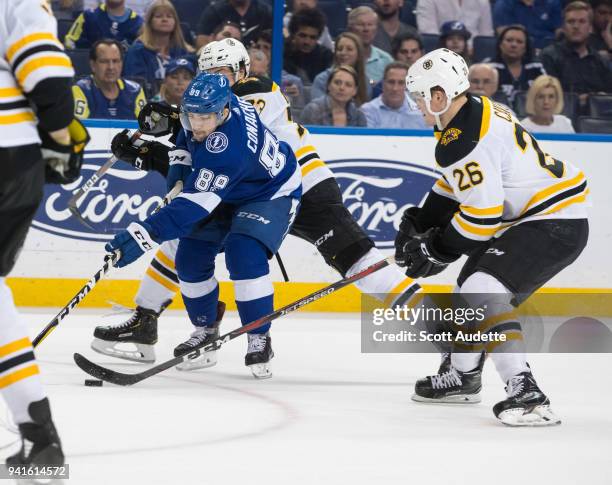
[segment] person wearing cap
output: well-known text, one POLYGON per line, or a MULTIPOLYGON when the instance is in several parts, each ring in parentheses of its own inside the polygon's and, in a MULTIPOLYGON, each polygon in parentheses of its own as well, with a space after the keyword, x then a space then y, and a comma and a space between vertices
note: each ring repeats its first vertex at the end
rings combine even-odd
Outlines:
POLYGON ((180 105, 184 91, 195 76, 196 72, 194 65, 190 60, 183 58, 178 58, 170 61, 166 68, 165 77, 160 88, 159 94, 152 98, 151 101, 165 103, 169 105, 180 105))
POLYGON ((471 34, 463 23, 459 21, 448 21, 443 23, 440 30, 440 37, 439 41, 440 47, 446 48, 462 56, 468 65, 470 64, 470 58, 469 54, 468 41, 471 37, 471 34))
POLYGON ((489 0, 418 0, 416 8, 416 15, 418 31, 422 34, 440 34, 440 26, 449 21, 458 21, 462 22, 473 36, 494 36, 493 27, 491 6, 489 0))

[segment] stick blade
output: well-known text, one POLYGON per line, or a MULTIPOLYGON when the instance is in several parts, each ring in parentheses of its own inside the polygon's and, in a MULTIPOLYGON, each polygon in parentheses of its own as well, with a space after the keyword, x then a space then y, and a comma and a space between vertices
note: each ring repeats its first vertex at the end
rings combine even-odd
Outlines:
POLYGON ((121 386, 129 386, 139 382, 143 378, 138 374, 133 375, 121 373, 100 366, 92 362, 82 355, 76 352, 73 356, 75 362, 78 367, 86 373, 95 378, 101 380, 121 386))
POLYGON ((77 208, 69 205, 68 208, 73 217, 74 217, 82 224, 91 230, 95 231, 95 230, 81 215, 77 208))

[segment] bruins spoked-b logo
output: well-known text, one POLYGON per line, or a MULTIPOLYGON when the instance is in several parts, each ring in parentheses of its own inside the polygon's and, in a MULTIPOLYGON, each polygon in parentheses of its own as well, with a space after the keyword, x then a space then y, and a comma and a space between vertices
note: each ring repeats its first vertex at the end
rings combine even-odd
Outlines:
POLYGON ((432 60, 426 60, 425 62, 424 60, 423 67, 426 71, 427 70, 431 69, 433 67, 433 63, 432 60))
POLYGON ((219 153, 223 151, 227 148, 228 144, 228 138, 224 133, 220 132, 215 132, 208 136, 206 143, 206 147, 209 152, 214 153, 219 153))

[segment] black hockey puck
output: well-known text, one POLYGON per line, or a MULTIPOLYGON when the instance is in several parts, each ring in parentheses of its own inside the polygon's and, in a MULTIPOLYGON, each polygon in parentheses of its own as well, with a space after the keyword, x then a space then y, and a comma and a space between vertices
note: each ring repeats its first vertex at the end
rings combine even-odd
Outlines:
POLYGON ((84 382, 85 386, 97 387, 101 387, 103 385, 103 381, 102 380, 92 379, 86 379, 84 382))

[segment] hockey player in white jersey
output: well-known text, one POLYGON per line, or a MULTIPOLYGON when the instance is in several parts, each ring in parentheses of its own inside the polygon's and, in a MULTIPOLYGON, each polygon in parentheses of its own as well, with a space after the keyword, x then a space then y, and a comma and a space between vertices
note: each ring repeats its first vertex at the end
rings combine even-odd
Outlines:
POLYGON ((0 139, 0 389, 19 431, 22 443, 21 450, 6 459, 8 465, 63 465, 64 459, 61 444, 51 416, 49 401, 42 385, 39 369, 28 334, 28 329, 18 313, 5 278, 13 268, 43 194, 44 182, 67 184, 78 177, 88 136, 84 127, 72 115, 73 98, 71 88, 74 71, 70 61, 57 37, 57 24, 46 2, 38 0, 0 0, 0 124, 2 128, 0 139))
MULTIPOLYGON (((292 121, 289 104, 276 83, 265 77, 249 76, 250 62, 246 48, 233 38, 209 43, 199 56, 199 70, 224 74, 231 81, 233 93, 254 105, 264 123, 278 138, 291 146, 301 167, 303 194, 300 209, 290 233, 315 245, 327 263, 343 275, 351 275, 384 258, 344 206, 338 185, 332 173, 319 156, 306 128, 292 121)), ((155 359, 153 347, 157 340, 157 317, 180 287, 174 264, 176 248, 174 241, 162 245, 147 270, 136 298, 137 308, 131 318, 122 324, 95 328, 92 348, 102 353, 126 359, 151 362, 155 359), (126 350, 122 344, 128 342, 136 344, 136 351, 126 350)), ((355 283, 362 292, 381 296, 387 306, 405 303, 420 287, 404 274, 393 264, 355 283)), ((164 172, 164 164, 161 160, 159 144, 149 143, 138 148, 131 146, 126 134, 116 137, 114 153, 120 158, 135 165, 164 172)), ((143 110, 139 119, 142 131, 159 136, 172 130, 169 124, 172 109, 149 104, 143 110)), ((192 366, 204 367, 216 364, 216 356, 206 355, 192 366)), ((178 155, 170 151, 170 165, 176 165, 178 155)))
POLYGON ((494 414, 505 424, 519 426, 559 424, 560 420, 550 410, 548 398, 539 388, 525 359, 522 329, 513 310, 551 278, 574 261, 586 246, 588 235, 588 224, 585 201, 588 192, 586 178, 582 171, 543 152, 535 138, 524 129, 508 109, 486 98, 469 95, 468 67, 460 56, 446 49, 438 49, 419 59, 409 70, 406 82, 408 92, 418 105, 428 123, 436 126, 437 143, 434 156, 442 174, 420 209, 410 209, 405 213, 396 241, 396 259, 407 268, 407 275, 416 278, 437 274, 463 254, 469 257, 459 276, 456 289, 473 308, 486 309, 486 318, 477 331, 504 334, 506 339, 498 339, 472 352, 454 352, 437 374, 418 381, 413 399, 424 402, 478 402, 481 385, 482 350, 489 353, 506 387, 507 399, 494 405, 494 414))

